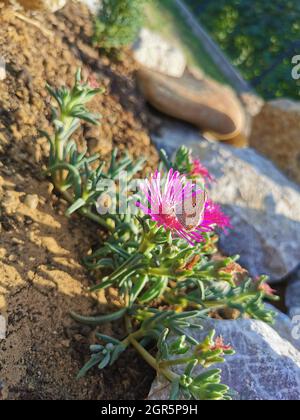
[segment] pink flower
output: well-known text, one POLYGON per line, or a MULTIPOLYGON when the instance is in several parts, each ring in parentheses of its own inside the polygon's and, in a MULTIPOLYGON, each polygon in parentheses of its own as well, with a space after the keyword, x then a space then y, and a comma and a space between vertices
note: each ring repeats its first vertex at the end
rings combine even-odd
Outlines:
POLYGON ((96 76, 92 73, 89 73, 87 77, 86 81, 82 81, 81 84, 83 86, 87 84, 91 89, 97 89, 101 86, 100 85, 97 80, 96 76))
POLYGON ((229 217, 223 213, 220 206, 212 201, 213 200, 207 200, 205 208, 205 218, 203 222, 202 227, 203 229, 207 229, 207 232, 209 232, 213 229, 211 228, 216 226, 226 231, 228 227, 229 228, 232 228, 231 222, 229 217))
POLYGON ((186 240, 189 244, 193 245, 203 241, 203 232, 212 232, 217 225, 223 228, 230 226, 229 219, 221 212, 219 207, 215 205, 209 200, 206 199, 206 193, 195 184, 189 181, 177 171, 171 169, 168 174, 167 179, 163 182, 160 172, 156 171, 149 180, 145 180, 141 185, 141 189, 148 203, 148 207, 139 202, 135 204, 145 213, 149 215, 153 221, 156 221, 159 226, 164 226, 165 230, 170 230, 178 236, 186 240), (187 225, 186 218, 196 214, 194 220, 196 224, 187 225), (193 203, 193 206, 197 203, 197 197, 201 200, 197 208, 186 205, 186 203, 193 203), (189 210, 191 215, 187 214, 189 210))
POLYGON ((216 338, 214 344, 211 346, 210 350, 213 351, 217 350, 221 350, 225 352, 232 351, 233 349, 231 345, 226 345, 225 346, 223 336, 222 338, 221 336, 216 338))
POLYGON ((206 180, 213 183, 214 179, 211 175, 206 167, 204 167, 200 161, 201 160, 195 159, 194 159, 192 163, 193 167, 192 171, 190 172, 190 176, 195 177, 201 177, 205 180, 206 180))
POLYGON ((263 283, 258 286, 258 290, 262 292, 267 296, 272 296, 276 295, 277 291, 276 290, 271 288, 271 286, 267 283, 263 283))

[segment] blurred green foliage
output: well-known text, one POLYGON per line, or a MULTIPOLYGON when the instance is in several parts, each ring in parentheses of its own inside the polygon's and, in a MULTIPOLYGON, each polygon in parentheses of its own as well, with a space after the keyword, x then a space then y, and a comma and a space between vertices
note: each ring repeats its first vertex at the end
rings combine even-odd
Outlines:
POLYGON ((202 23, 210 32, 214 38, 241 72, 245 79, 249 81, 263 97, 267 99, 284 96, 299 99, 300 89, 300 82, 293 79, 291 74, 293 66, 292 57, 300 53, 300 2, 293 0, 274 0, 270 1, 258 0, 185 0, 202 23))
POLYGON ((94 35, 93 39, 95 44, 106 51, 117 50, 130 45, 135 41, 143 21, 143 0, 103 0, 101 8, 95 21, 94 35))

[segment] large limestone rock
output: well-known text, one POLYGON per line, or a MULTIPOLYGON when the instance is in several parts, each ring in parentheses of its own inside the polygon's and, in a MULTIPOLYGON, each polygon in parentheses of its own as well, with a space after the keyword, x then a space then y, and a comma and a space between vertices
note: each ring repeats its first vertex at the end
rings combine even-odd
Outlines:
MULTIPOLYGON (((275 321, 272 327, 281 337, 291 343, 296 349, 300 351, 300 318, 298 321, 299 329, 295 324, 292 318, 282 312, 270 304, 266 304, 267 308, 275 313, 275 321)), ((298 296, 299 298, 299 293, 298 296)), ((300 311, 299 314, 300 316, 300 311)))
POLYGON ((194 156, 199 158, 210 171, 217 181, 210 186, 210 195, 212 199, 221 204, 225 212, 231 217, 233 228, 227 235, 221 234, 221 249, 228 255, 239 254, 241 258, 241 264, 248 269, 253 276, 268 274, 273 282, 279 281, 293 271, 300 262, 300 188, 288 179, 269 161, 251 149, 238 149, 215 142, 211 143, 203 140, 195 130, 177 124, 163 129, 160 134, 152 137, 158 148, 165 148, 170 156, 178 147, 184 144, 193 149, 194 156))
MULTIPOLYGON (((222 336, 225 342, 230 344, 236 349, 236 355, 226 358, 226 363, 219 366, 222 370, 222 382, 230 386, 234 393, 234 399, 239 400, 300 400, 300 352, 287 341, 281 338, 279 334, 270 326, 260 321, 248 320, 225 321, 207 320, 204 324, 204 331, 192 330, 188 332, 201 341, 211 329, 215 329, 218 336, 222 336)), ((150 392, 150 399, 168 399, 169 389, 164 382, 160 383, 156 380, 150 392)), ((201 369, 197 370, 201 374, 201 369)))
POLYGON ((197 129, 187 124, 181 122, 173 121, 164 124, 164 126, 160 128, 159 132, 153 133, 151 139, 156 145, 157 149, 164 149, 170 157, 172 156, 180 146, 184 145, 188 147, 192 147, 197 143, 201 141, 205 141, 204 137, 200 135, 197 129))
POLYGON ((251 149, 237 149, 215 143, 203 142, 193 147, 194 153, 210 171, 216 180, 211 189, 211 198, 222 205, 226 213, 231 216, 233 228, 227 236, 222 233, 220 245, 225 254, 241 254, 241 264, 248 269, 253 276, 264 274, 270 275, 271 281, 279 281, 295 269, 300 261, 300 188, 295 184, 291 182, 270 162, 251 149))
POLYGON ((243 137, 246 124, 246 116, 243 107, 234 92, 228 87, 223 86, 211 80, 202 78, 198 78, 194 75, 186 71, 180 79, 160 74, 145 68, 138 70, 138 79, 141 90, 148 101, 156 108, 160 111, 168 115, 192 124, 200 128, 203 132, 208 133, 215 138, 222 140, 228 140, 238 138, 239 143, 245 144, 247 140, 243 137))
POLYGON ((252 134, 250 140, 250 144, 259 151, 271 159, 291 178, 300 184, 300 102, 280 99, 272 101, 266 104, 258 115, 254 118, 252 134))
POLYGON ((143 28, 140 33, 138 39, 133 47, 134 58, 142 65, 152 70, 174 77, 181 77, 185 71, 186 65, 186 60, 184 55, 180 49, 172 45, 159 35, 145 28, 143 28))

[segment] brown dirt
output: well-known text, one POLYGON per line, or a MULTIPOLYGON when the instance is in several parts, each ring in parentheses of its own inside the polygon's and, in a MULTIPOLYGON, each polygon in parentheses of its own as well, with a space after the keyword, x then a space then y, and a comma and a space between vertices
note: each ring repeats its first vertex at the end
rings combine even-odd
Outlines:
POLYGON ((294 181, 300 184, 300 141, 299 137, 300 123, 300 110, 299 105, 295 106, 296 110, 291 107, 292 101, 276 100, 265 104, 261 111, 253 120, 253 128, 250 140, 250 145, 270 159, 290 178, 294 181))
MULTIPOLYGON (((15 17, 12 12, 0 7, 1 20, 0 31, 0 54, 7 62, 7 76, 0 86, 0 311, 8 320, 8 338, 0 342, 0 385, 4 386, 2 393, 4 399, 136 399, 145 398, 153 377, 152 371, 130 350, 115 366, 103 372, 94 371, 83 380, 75 381, 76 374, 88 356, 88 346, 93 340, 93 332, 88 328, 76 324, 67 316, 70 309, 83 313, 100 312, 108 307, 104 296, 90 296, 85 290, 92 280, 79 261, 96 242, 98 234, 90 223, 75 217, 69 220, 64 215, 65 204, 53 193, 50 182, 42 175, 42 167, 46 161, 48 147, 44 139, 39 138, 37 129, 49 129, 49 98, 45 89, 46 80, 53 85, 71 84, 77 67, 82 65, 86 71, 95 73, 100 83, 106 87, 106 94, 95 99, 91 106, 92 111, 101 113, 103 117, 101 127, 84 126, 78 136, 78 141, 87 143, 89 150, 107 155, 114 145, 131 152, 133 156, 147 155, 149 166, 153 166, 157 158, 145 127, 154 127, 157 122, 148 113, 143 100, 138 94, 134 78, 135 64, 128 55, 123 63, 112 63, 91 47, 89 40, 92 31, 90 15, 84 6, 72 3, 54 15, 34 14, 34 19, 53 32, 53 37, 48 37, 35 27, 15 17)), ((122 336, 122 326, 108 326, 102 331, 122 336)))

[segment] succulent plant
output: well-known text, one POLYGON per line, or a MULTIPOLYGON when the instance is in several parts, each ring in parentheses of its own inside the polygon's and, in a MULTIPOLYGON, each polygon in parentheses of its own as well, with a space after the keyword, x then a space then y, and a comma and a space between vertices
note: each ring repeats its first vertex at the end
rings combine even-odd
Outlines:
POLYGON ((85 153, 79 153, 72 136, 82 120, 97 125, 97 117, 87 110, 86 104, 102 90, 88 82, 83 82, 79 70, 72 90, 64 88, 55 90, 48 86, 48 90, 58 105, 52 110, 53 136, 43 133, 51 144, 48 170, 57 191, 69 202, 67 216, 77 213, 99 224, 106 232, 106 238, 93 253, 84 258, 85 265, 97 275, 98 283, 90 289, 94 292, 112 287, 118 290, 120 304, 109 314, 90 317, 72 313, 72 317, 78 322, 98 327, 105 323, 123 320, 125 333, 122 340, 96 333, 98 343, 91 346, 91 358, 77 376, 82 377, 94 366, 103 369, 117 360, 130 345, 159 373, 171 382, 171 400, 182 397, 203 400, 215 400, 230 399, 229 387, 221 384, 221 371, 210 367, 224 362, 226 357, 232 355, 234 350, 212 331, 203 342, 198 342, 186 331, 201 328, 201 319, 226 310, 233 310, 240 315, 272 323, 273 313, 264 307, 264 298, 276 299, 264 276, 254 281, 237 263, 238 256, 223 258, 211 258, 217 251, 217 228, 230 228, 229 218, 208 197, 205 185, 213 179, 199 161, 194 161, 189 150, 184 147, 179 149, 172 162, 162 150, 160 168, 145 180, 139 181, 137 193, 131 193, 137 185, 136 177, 143 167, 144 158, 135 162, 128 156, 119 157, 118 151, 114 150, 107 166, 99 156, 89 156, 85 153), (188 224, 186 202, 196 206, 196 217, 188 224), (182 365, 185 372, 180 376, 173 368, 182 365), (194 374, 196 366, 201 366, 203 372, 199 375, 194 374), (158 349, 156 358, 149 351, 149 347, 158 349), (107 185, 114 187, 107 194, 107 185), (179 210, 183 205, 183 215, 179 210))

